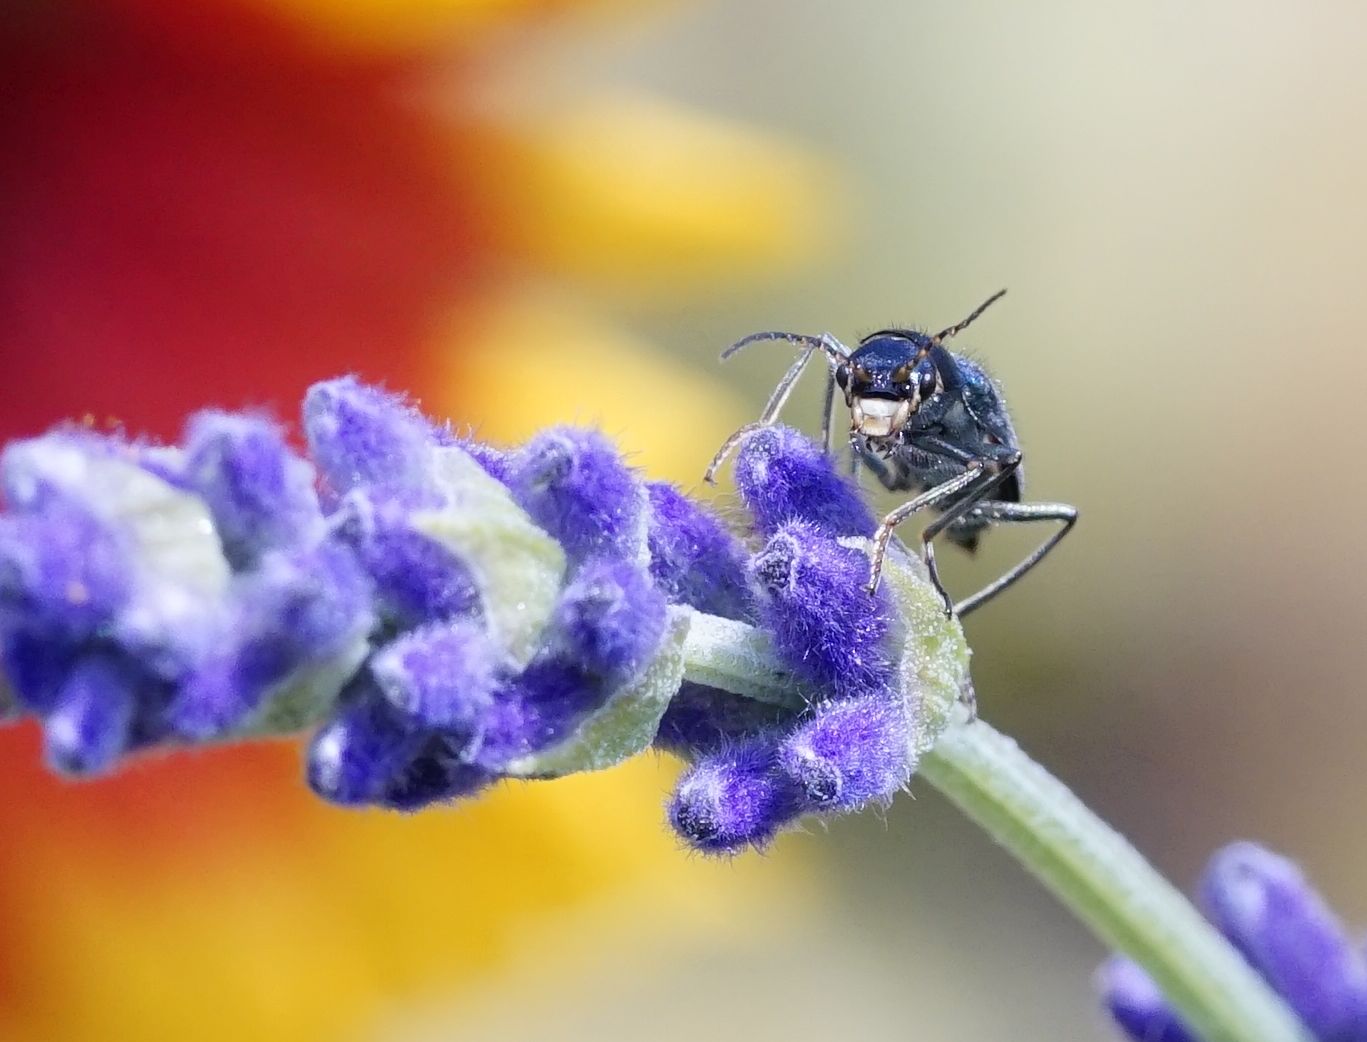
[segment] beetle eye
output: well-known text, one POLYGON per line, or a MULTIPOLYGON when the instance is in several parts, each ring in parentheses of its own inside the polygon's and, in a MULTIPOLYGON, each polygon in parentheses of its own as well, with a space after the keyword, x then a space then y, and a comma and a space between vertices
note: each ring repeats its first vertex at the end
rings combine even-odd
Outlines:
POLYGON ((938 374, 933 364, 920 368, 918 375, 918 396, 923 401, 931 397, 937 391, 939 384, 938 374))
POLYGON ((849 377, 849 367, 845 365, 839 365, 835 372, 835 378, 836 382, 843 391, 847 388, 849 377))

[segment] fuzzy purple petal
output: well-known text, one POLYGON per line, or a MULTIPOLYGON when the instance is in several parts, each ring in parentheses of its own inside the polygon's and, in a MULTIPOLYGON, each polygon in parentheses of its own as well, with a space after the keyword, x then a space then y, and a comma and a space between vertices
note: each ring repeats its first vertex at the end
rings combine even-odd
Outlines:
POLYGON ((307 779, 312 790, 325 800, 342 805, 360 805, 380 802, 425 745, 426 734, 383 697, 367 676, 354 680, 344 698, 343 705, 333 719, 316 733, 310 744, 307 757, 307 779))
POLYGON ((304 428, 314 462, 330 487, 340 494, 362 485, 385 487, 423 487, 427 482, 431 447, 443 441, 437 429, 400 396, 361 383, 351 376, 313 384, 305 398, 303 408, 304 428))
POLYGON ((750 596, 745 572, 746 556, 743 546, 719 519, 670 484, 655 482, 647 484, 650 510, 648 536, 652 575, 671 602, 685 604, 707 613, 733 619, 748 619, 750 612, 750 596))
POLYGON ((370 663, 376 682, 389 701, 420 724, 434 729, 453 728, 469 731, 489 712, 497 684, 501 657, 482 626, 471 621, 432 625, 400 637, 377 652, 370 663))
POLYGON ((1367 964, 1336 917, 1293 862, 1250 842, 1229 844, 1214 855, 1202 880, 1201 897, 1210 918, 1277 992, 1281 994, 1319 1039, 1332 1042, 1367 1039, 1367 964))
POLYGON ((772 732, 782 724, 789 723, 796 717, 792 710, 723 690, 685 681, 670 702, 662 718, 654 744, 658 748, 688 757, 716 752, 741 740, 772 732))
POLYGON ((422 493, 376 494, 359 489, 344 499, 333 517, 337 537, 351 548, 375 585, 378 609, 387 623, 399 630, 474 614, 479 608, 479 594, 467 568, 453 553, 411 524, 414 511, 431 507, 433 503, 422 493))
POLYGON ((908 782, 911 772, 908 750, 908 731, 904 709, 883 694, 825 703, 817 707, 812 719, 803 722, 783 743, 778 756, 783 769, 801 789, 811 807, 822 809, 856 810, 871 802, 885 803, 908 782))
POLYGON ((505 683, 496 693, 494 702, 481 725, 470 761, 492 771, 501 770, 513 761, 555 744, 567 737, 587 714, 602 705, 611 690, 571 663, 554 659, 536 661, 521 674, 505 683))
POLYGON ((631 562, 608 558, 597 558, 586 562, 563 592, 555 610, 554 621, 564 656, 592 676, 617 680, 633 676, 651 660, 664 634, 667 602, 645 571, 631 562))
POLYGON ((793 519, 803 521, 829 536, 872 536, 877 524, 854 482, 837 471, 836 459, 800 432, 782 425, 759 428, 745 437, 739 447, 736 465, 736 485, 759 530, 768 536, 793 519))
POLYGON ((63 682, 52 706, 42 719, 47 760, 53 770, 72 775, 90 775, 108 771, 128 746, 131 726, 137 702, 138 672, 112 653, 92 652, 79 659, 63 682))
POLYGON ((107 624, 131 596, 133 567, 128 546, 121 533, 95 516, 72 496, 50 489, 32 502, 24 513, 0 518, 0 611, 23 617, 27 624, 70 639, 84 638, 107 624))
POLYGON ((441 734, 429 738, 420 751, 391 778, 379 802, 395 810, 414 811, 433 804, 475 795, 497 780, 497 775, 461 760, 462 741, 452 742, 441 734))
POLYGON ((735 853, 752 846, 762 846, 801 812, 801 796, 782 772, 777 769, 772 742, 763 738, 742 741, 698 760, 680 780, 668 807, 668 817, 676 832, 693 848, 706 853, 735 853))
POLYGON ((751 563, 751 576, 761 596, 759 610, 761 625, 772 634, 776 651, 794 672, 823 689, 832 698, 844 698, 890 690, 895 670, 889 647, 892 612, 884 590, 872 596, 864 589, 868 571, 868 559, 861 551, 844 547, 806 522, 792 522, 781 527, 751 563))
POLYGON ((280 428, 264 418, 210 411, 198 414, 188 425, 183 475, 186 483, 203 499, 211 512, 230 565, 239 570, 253 566, 266 551, 298 547, 318 537, 323 522, 314 485, 314 468, 291 451, 280 428))
POLYGON ((259 707, 266 692, 298 669, 324 662, 371 629, 370 585, 349 554, 341 547, 325 544, 299 555, 271 554, 260 569, 238 580, 227 631, 185 681, 166 713, 175 732, 194 739, 216 737, 240 724, 259 707))
POLYGON ((611 441, 595 430, 559 426, 542 432, 516 452, 510 462, 508 484, 518 501, 536 523, 562 544, 571 560, 577 563, 594 554, 636 558, 644 547, 645 489, 611 441))
POLYGON ((0 629, 0 665, 14 697, 25 710, 41 714, 50 711, 67 676, 81 650, 79 646, 53 637, 51 631, 12 621, 0 629))

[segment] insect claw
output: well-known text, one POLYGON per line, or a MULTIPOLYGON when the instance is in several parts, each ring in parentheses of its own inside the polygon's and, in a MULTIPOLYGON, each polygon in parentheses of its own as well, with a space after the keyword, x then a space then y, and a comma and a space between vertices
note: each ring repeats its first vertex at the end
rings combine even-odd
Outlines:
POLYGON ((881 580, 882 558, 882 554, 875 551, 874 555, 871 559, 871 564, 869 578, 864 587, 866 593, 871 596, 875 595, 877 591, 881 580))

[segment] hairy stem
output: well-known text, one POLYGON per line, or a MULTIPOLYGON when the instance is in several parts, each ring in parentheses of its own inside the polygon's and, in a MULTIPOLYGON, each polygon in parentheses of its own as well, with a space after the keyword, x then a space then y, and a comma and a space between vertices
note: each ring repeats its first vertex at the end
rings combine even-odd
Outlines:
MULTIPOLYGON (((999 842, 1109 947, 1130 956, 1149 972, 1184 1019, 1205 1042, 1314 1042, 1307 1031, 1234 949, 1206 921, 1121 835, 1098 818, 1064 785, 1026 755, 1016 743, 980 720, 968 723, 959 716, 921 758, 918 772, 999 842)), ((800 698, 760 634, 745 625, 699 616, 685 648, 685 678, 769 702, 790 703, 800 698)))
POLYGON ((922 760, 917 771, 1010 852, 1107 945, 1133 958, 1148 971, 1190 1027, 1206 1042, 1272 1042, 1278 1040, 1309 1042, 1309 1033, 1234 949, 1123 837, 1093 814, 1068 788, 1027 755, 1010 739, 980 721, 951 726, 922 760))

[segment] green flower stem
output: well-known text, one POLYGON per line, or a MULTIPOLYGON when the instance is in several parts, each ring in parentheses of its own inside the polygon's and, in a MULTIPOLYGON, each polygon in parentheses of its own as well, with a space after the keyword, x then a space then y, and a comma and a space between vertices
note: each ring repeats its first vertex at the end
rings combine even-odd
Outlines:
MULTIPOLYGON (((1314 1042, 1309 1033, 1232 947, 1205 920, 1125 839, 1088 810, 1070 790, 1027 756, 1015 743, 980 720, 969 722, 960 713, 920 759, 918 772, 1003 845, 1109 947, 1128 955, 1148 971, 1203 1042, 1314 1042)), ((772 703, 801 704, 801 694, 772 657, 766 636, 742 624, 698 615, 685 647, 685 678, 772 703)))
POLYGON ((1223 938, 1121 835, 1098 818, 1064 785, 1023 752, 1015 742, 980 720, 952 725, 922 759, 917 771, 1018 859, 1107 945, 1129 956, 1147 970, 1186 1022, 1205 1042, 1310 1042, 1312 1036, 1223 938))

